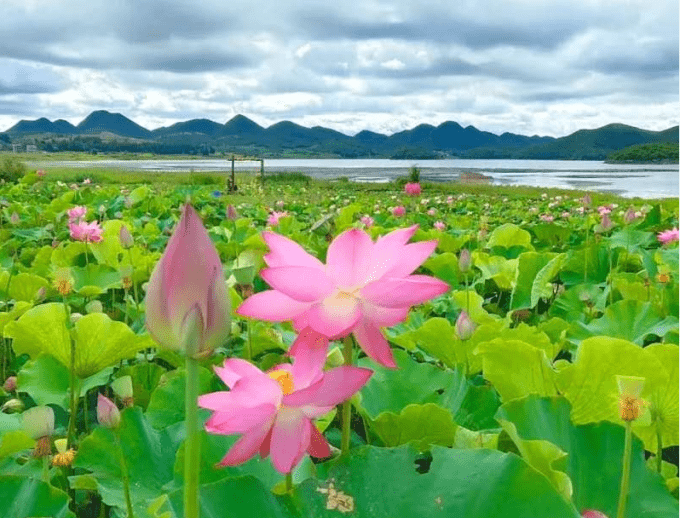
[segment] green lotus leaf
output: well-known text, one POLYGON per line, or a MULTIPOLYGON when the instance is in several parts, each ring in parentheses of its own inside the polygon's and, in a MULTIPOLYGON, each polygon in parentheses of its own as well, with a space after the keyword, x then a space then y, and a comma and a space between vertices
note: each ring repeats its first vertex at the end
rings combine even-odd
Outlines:
MULTIPOLYGON (((621 460, 623 455, 624 431, 622 426, 606 422, 584 425, 574 425, 569 418, 573 414, 567 401, 563 397, 541 398, 534 395, 504 404, 498 411, 497 419, 514 424, 518 441, 548 441, 567 454, 564 470, 573 483, 573 503, 577 509, 597 509, 609 516, 615 516, 621 480, 621 460)), ((642 443, 634 438, 633 443, 631 469, 631 483, 626 516, 631 517, 647 516, 657 518, 677 516, 679 504, 667 491, 661 477, 646 468, 642 443)))
POLYGON ((120 220, 107 220, 102 226, 102 241, 95 243, 91 243, 89 248, 94 255, 98 263, 117 269, 120 263, 119 253, 121 256, 125 253, 120 243, 120 228, 123 226, 124 222, 120 220))
POLYGON ((569 239, 573 233, 572 228, 566 227, 552 223, 548 224, 537 224, 530 229, 532 233, 536 236, 538 242, 553 247, 563 246, 568 243, 569 239))
POLYGON ((31 303, 35 301, 37 293, 40 288, 47 288, 48 284, 48 281, 42 277, 27 273, 20 273, 17 275, 12 277, 9 292, 10 297, 18 301, 31 302, 31 303))
POLYGON ((646 248, 655 243, 656 239, 653 233, 634 229, 632 226, 627 226, 619 231, 613 233, 609 239, 610 245, 613 248, 623 248, 630 252, 634 252, 639 250, 642 248, 646 248))
POLYGON ((644 427, 636 427, 636 432, 646 445, 649 445, 652 452, 656 452, 658 447, 657 442, 657 431, 660 432, 663 448, 680 444, 678 431, 679 427, 679 393, 678 388, 680 384, 678 369, 679 362, 678 355, 679 349, 677 345, 663 344, 653 344, 645 348, 646 352, 655 356, 663 366, 668 376, 669 383, 665 384, 657 384, 653 387, 649 401, 653 425, 644 427))
POLYGON ((398 414, 391 412, 384 412, 378 415, 371 425, 372 430, 376 432, 386 446, 397 446, 413 442, 419 450, 424 451, 434 444, 444 446, 451 446, 454 441, 457 428, 450 410, 441 407, 433 403, 415 404, 408 405, 398 414))
POLYGON ((52 265, 56 267, 69 267, 74 266, 76 257, 86 252, 86 245, 82 242, 63 242, 52 251, 51 260, 52 265))
POLYGON ((665 249, 657 250, 654 254, 654 259, 657 264, 665 267, 669 271, 678 272, 679 264, 679 258, 678 249, 677 248, 673 249, 665 249))
POLYGON ((612 286, 614 290, 618 291, 623 299, 632 299, 644 302, 652 302, 655 306, 660 307, 663 305, 662 298, 663 294, 661 290, 657 287, 656 283, 650 283, 646 284, 638 275, 630 273, 620 273, 612 276, 612 286))
POLYGON ((52 518, 75 518, 74 514, 69 510, 69 498, 68 494, 43 481, 20 476, 4 475, 0 477, 0 485, 2 498, 0 498, 0 515, 4 518, 19 518, 48 516, 52 518))
POLYGON ((28 361, 17 374, 17 390, 28 393, 37 405, 54 404, 68 409, 69 397, 69 369, 54 357, 48 354, 41 354, 36 358, 28 361), (44 382, 49 379, 49 383, 44 382))
POLYGON ((577 518, 580 513, 554 490, 546 478, 515 455, 484 449, 456 450, 439 446, 432 446, 432 461, 426 474, 420 474, 415 470, 416 452, 408 446, 393 448, 378 448, 367 446, 350 451, 349 455, 318 465, 318 479, 310 479, 295 488, 293 501, 301 516, 330 517, 341 516, 340 511, 353 510, 351 516, 358 518, 390 517, 409 518, 439 516, 463 516, 470 518, 501 516, 505 518, 568 517, 577 518))
POLYGON ((458 278, 460 274, 458 267, 458 257, 453 253, 448 252, 428 258, 423 264, 423 266, 432 272, 434 276, 448 283, 453 288, 458 287, 459 283, 458 278))
POLYGON ((451 293, 451 297, 454 303, 454 307, 460 310, 464 310, 468 311, 471 320, 478 325, 492 323, 499 321, 500 317, 490 314, 485 310, 483 309, 484 299, 481 295, 470 289, 470 290, 455 291, 451 293), (469 299, 469 312, 468 309, 468 297, 469 299))
POLYGON ((568 258, 564 266, 561 278, 567 285, 571 285, 579 283, 598 283, 605 282, 609 273, 609 252, 606 246, 602 244, 593 242, 591 237, 590 244, 579 249, 570 249, 568 253, 568 258))
POLYGON ((400 368, 396 370, 387 368, 377 364, 368 358, 363 358, 358 361, 359 366, 373 369, 374 373, 361 391, 361 408, 369 418, 374 419, 382 412, 386 411, 398 413, 409 404, 418 404, 441 401, 442 396, 436 391, 448 387, 452 382, 450 374, 430 364, 417 362, 411 359, 406 352, 399 350, 393 350, 395 361, 400 368))
POLYGON ((536 306, 541 298, 550 298, 553 294, 553 289, 552 282, 561 270, 566 260, 566 254, 560 254, 555 257, 540 270, 533 281, 531 289, 531 307, 536 306))
POLYGON ((531 234, 527 231, 511 223, 507 223, 493 230, 493 231, 490 235, 487 245, 489 248, 498 247, 502 247, 508 249, 515 247, 521 247, 529 250, 533 250, 533 246, 531 244, 531 234))
POLYGON ((488 342, 481 342, 475 351, 483 358, 483 365, 484 377, 491 382, 500 395, 502 400, 506 402, 530 394, 537 394, 545 396, 556 394, 555 375, 545 351, 519 340, 507 340, 503 338, 497 338, 488 342))
MULTIPOLYGON (((186 375, 184 369, 177 369, 162 375, 157 387, 152 393, 147 407, 146 416, 151 426, 157 429, 163 429, 173 424, 184 421, 185 417, 184 395, 185 391, 186 375)), ((199 385, 199 394, 222 390, 216 376, 206 368, 200 366, 198 375, 199 385)), ((209 415, 208 411, 200 410, 200 412, 209 415)))
MULTIPOLYGON (((575 362, 569 366, 562 368, 557 374, 557 380, 560 391, 572 405, 572 419, 575 424, 583 424, 605 420, 620 423, 618 404, 618 391, 615 375, 636 376, 646 378, 641 398, 646 401, 651 401, 658 397, 661 402, 659 408, 666 408, 665 398, 669 396, 667 392, 670 381, 670 374, 659 359, 669 354, 668 350, 644 349, 628 341, 610 337, 601 336, 585 339, 579 346, 575 362)), ((653 452, 656 441, 651 439, 648 428, 654 430, 652 423, 645 423, 633 425, 633 431, 645 441, 645 448, 653 452)), ((670 419, 670 413, 666 413, 667 418, 670 419)), ((677 398, 674 403, 677 408, 677 398)), ((677 347, 669 345, 665 347, 677 347)))
POLYGON ((90 265, 85 267, 72 267, 71 271, 74 281, 74 290, 84 296, 92 296, 105 293, 108 289, 121 287, 121 277, 119 272, 109 266, 103 265, 90 265))
POLYGON ((569 322, 585 321, 590 312, 601 312, 605 310, 607 296, 600 286, 589 284, 579 284, 567 289, 567 290, 557 297, 551 306, 549 312, 550 316, 560 317, 569 322))
POLYGON ((145 200, 152 194, 152 190, 148 186, 144 185, 139 187, 138 187, 131 191, 129 195, 129 199, 133 207, 134 206, 145 200))
POLYGON ((16 430, 7 432, 0 435, 0 459, 13 455, 16 453, 33 448, 36 441, 33 439, 22 430, 16 430))
POLYGON ((352 226, 355 215, 363 210, 361 205, 357 203, 353 203, 348 205, 340 210, 338 215, 335 219, 335 227, 337 232, 341 232, 347 228, 352 226))
MULTIPOLYGON (((153 346, 153 341, 146 335, 137 335, 124 323, 112 320, 104 313, 95 313, 84 316, 76 322, 74 331, 75 347, 75 369, 77 377, 86 378, 123 359, 131 357, 144 348, 153 346)), ((14 339, 12 345, 17 354, 27 354, 33 359, 43 352, 54 356, 63 366, 70 366, 71 354, 71 343, 66 325, 66 314, 63 304, 55 303, 38 305, 27 312, 15 322, 10 322, 5 328, 5 335, 14 339)))
POLYGON ((542 268, 548 264, 555 255, 551 253, 525 252, 518 256, 517 261, 517 272, 510 304, 510 309, 530 308, 536 305, 532 300, 532 286, 537 275, 542 268))
POLYGON ((400 334, 396 336, 390 337, 390 341, 408 350, 415 350, 417 346, 432 356, 440 360, 450 366, 464 362, 464 353, 457 355, 454 343, 457 341, 454 328, 446 318, 435 317, 429 319, 421 326, 417 329, 400 334))
POLYGON ((33 307, 33 304, 28 302, 18 301, 9 312, 0 312, 0 335, 4 334, 4 329, 7 324, 8 323, 17 319, 24 314, 28 310, 33 307))
MULTIPOLYGON (((241 476, 233 478, 224 478, 215 482, 200 485, 199 494, 200 516, 204 518, 224 518, 226 509, 230 518, 249 518, 253 517, 282 518, 301 518, 306 515, 295 512, 275 497, 262 481, 252 476, 241 476)), ((164 518, 184 518, 183 489, 178 489, 168 494, 158 498, 149 509, 153 517, 164 518)))
MULTIPOLYGON (((432 232, 422 236, 418 235, 423 231, 419 231, 416 235, 416 239, 421 240, 437 239, 437 246, 436 250, 445 253, 458 253, 470 240, 470 235, 466 234, 458 236, 454 236, 447 233, 443 233, 433 230, 432 232)), ((469 226, 459 220, 455 221, 446 220, 454 227, 459 228, 469 228, 469 226)))
POLYGON ((677 317, 668 316, 664 318, 652 304, 634 300, 622 300, 612 304, 606 308, 602 317, 587 324, 576 322, 573 328, 572 336, 576 341, 592 336, 605 335, 625 339, 640 345, 644 344, 645 337, 652 334, 662 337, 668 332, 678 328, 678 321, 677 317))
POLYGON ((489 449, 493 450, 498 449, 498 445, 499 433, 490 433, 479 431, 473 431, 463 427, 462 425, 457 427, 453 447, 461 449, 489 449))
POLYGON ((40 248, 37 253, 31 264, 31 272, 34 274, 44 278, 50 277, 52 272, 52 257, 53 247, 47 245, 40 248))
MULTIPOLYGON (((558 352, 563 349, 567 342, 566 338, 567 333, 571 326, 568 322, 558 317, 553 317, 538 324, 537 330, 545 334, 553 345, 553 351, 558 352)), ((528 342, 531 343, 538 345, 533 342, 528 342)), ((554 358, 554 354, 550 357, 554 358)))
POLYGON ((117 441, 112 430, 102 427, 97 427, 94 432, 82 440, 73 467, 87 470, 92 475, 77 475, 69 478, 72 483, 78 483, 80 477, 94 477, 98 491, 104 503, 117 509, 119 514, 125 513, 126 507, 120 463, 121 455, 125 458, 130 481, 130 494, 135 516, 146 516, 146 510, 149 504, 162 493, 162 487, 172 479, 176 451, 179 446, 178 439, 174 439, 168 430, 158 431, 154 429, 139 409, 135 407, 121 411, 121 422, 118 431, 121 442, 117 441))
POLYGON ((473 264, 481 270, 484 279, 491 279, 495 281, 498 287, 502 290, 510 290, 513 288, 516 275, 517 263, 517 259, 508 259, 498 256, 493 256, 476 250, 472 252, 473 264))

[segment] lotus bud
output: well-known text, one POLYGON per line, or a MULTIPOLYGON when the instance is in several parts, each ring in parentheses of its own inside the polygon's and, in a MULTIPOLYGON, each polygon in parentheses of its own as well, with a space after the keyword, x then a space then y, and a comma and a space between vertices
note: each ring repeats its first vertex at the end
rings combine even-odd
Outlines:
POLYGON ((232 221, 235 221, 238 217, 236 210, 232 204, 228 205, 226 215, 227 213, 227 218, 232 221))
POLYGON ((113 391, 116 395, 122 402, 125 407, 131 407, 133 404, 133 389, 132 380, 131 376, 127 375, 118 378, 111 382, 111 387, 113 391))
POLYGON ((124 249, 130 249, 134 244, 134 240, 129 230, 126 225, 122 225, 120 229, 119 236, 120 241, 121 245, 124 249))
POLYGON ((25 406, 23 402, 19 399, 14 398, 5 402, 0 409, 5 413, 18 413, 23 411, 25 406))
POLYGON ((98 300, 91 300, 85 307, 86 310, 88 314, 95 313, 103 313, 103 307, 102 303, 98 300))
POLYGON ((43 286, 37 290, 34 300, 37 304, 45 300, 46 296, 46 288, 43 286))
POLYGON ((592 199, 590 195, 586 194, 582 199, 582 202, 583 206, 588 207, 591 205, 592 201, 592 199))
POLYGON ((582 518, 609 518, 605 514, 599 511, 595 510, 585 510, 581 513, 582 518))
POLYGON ((74 324, 83 316, 82 314, 75 312, 76 313, 72 313, 70 317, 70 322, 74 324))
POLYGON ((17 380, 16 376, 9 376, 5 381, 3 385, 3 389, 7 392, 13 392, 16 390, 17 384, 17 380))
POLYGON ((625 223, 628 224, 632 223, 636 218, 636 213, 633 207, 631 205, 624 214, 623 218, 625 223))
POLYGON ((191 205, 186 204, 183 208, 181 217, 160 259, 154 268, 149 281, 146 294, 146 326, 151 336, 163 347, 176 350, 190 356, 205 356, 226 340, 230 329, 230 302, 219 256, 198 215, 191 205))
POLYGON ((621 419, 625 421, 632 421, 637 419, 640 414, 640 407, 645 403, 640 398, 645 382, 645 378, 641 377, 616 375, 619 395, 619 407, 621 419))
POLYGON ((109 399, 100 393, 98 394, 97 413, 97 419, 100 424, 107 428, 114 429, 119 426, 121 417, 117 406, 109 399))
POLYGON ((459 260, 459 269, 461 273, 466 273, 470 271, 471 265, 471 255, 469 249, 464 249, 460 251, 459 260))
POLYGON ((475 323, 471 321, 466 311, 461 311, 461 312, 455 324, 455 328, 457 336, 462 340, 467 340, 474 334, 476 327, 475 323))
POLYGON ((11 214, 10 218, 10 222, 15 225, 19 223, 20 222, 20 218, 17 212, 15 211, 11 214))
POLYGON ((48 406, 36 406, 27 410, 22 414, 23 420, 23 428, 27 435, 28 435, 36 441, 42 437, 50 437, 54 432, 54 413, 52 408, 48 406))
POLYGON ((608 214, 603 214, 602 217, 600 225, 602 231, 604 232, 608 231, 613 227, 613 223, 610 218, 608 214))

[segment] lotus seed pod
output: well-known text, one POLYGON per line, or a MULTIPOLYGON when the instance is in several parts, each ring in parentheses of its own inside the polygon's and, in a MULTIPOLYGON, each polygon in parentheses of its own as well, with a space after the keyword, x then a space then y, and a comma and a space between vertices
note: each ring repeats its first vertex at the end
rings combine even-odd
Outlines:
POLYGON ((120 399, 123 402, 124 406, 129 407, 133 405, 133 387, 132 380, 131 376, 127 375, 116 379, 111 383, 111 387, 113 391, 120 399))
POLYGON ((91 300, 85 307, 86 310, 88 314, 95 313, 102 313, 103 311, 103 307, 102 303, 98 300, 91 300))
POLYGON ((644 386, 645 378, 632 376, 624 376, 616 375, 619 395, 619 406, 620 416, 623 421, 635 421, 640 415, 641 408, 645 402, 639 398, 644 386))
POLYGON ((54 442, 56 448, 58 453, 64 453, 67 451, 67 447, 68 441, 65 437, 60 439, 56 439, 54 442))

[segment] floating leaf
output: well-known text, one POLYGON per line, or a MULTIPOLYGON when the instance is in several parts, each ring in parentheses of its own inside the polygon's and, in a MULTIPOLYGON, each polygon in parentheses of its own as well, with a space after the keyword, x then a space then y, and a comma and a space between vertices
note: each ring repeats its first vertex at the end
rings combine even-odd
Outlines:
POLYGON ((38 290, 42 288, 46 289, 48 285, 48 281, 42 277, 27 273, 20 273, 12 278, 9 291, 10 297, 18 301, 22 301, 32 303, 35 301, 38 290))
POLYGON ((541 269, 549 263, 556 254, 532 252, 524 252, 517 257, 517 274, 510 304, 510 309, 530 308, 536 305, 532 300, 532 288, 534 280, 541 269))
POLYGON ((69 510, 69 499, 68 494, 43 481, 19 476, 0 476, 1 497, 0 502, 0 515, 4 518, 19 518, 48 516, 52 518, 75 518, 74 514, 69 510))
POLYGON ((420 451, 427 450, 432 445, 451 446, 454 441, 457 428, 450 411, 433 403, 408 405, 398 414, 391 412, 383 412, 372 422, 372 428, 381 439, 386 446, 397 446, 413 442, 420 451))
POLYGON ((566 254, 559 254, 548 262, 537 274, 532 284, 531 293, 531 307, 536 306, 540 298, 550 298, 553 294, 553 289, 552 282, 553 280, 561 270, 566 260, 566 254))
POLYGON ((531 236, 529 232, 511 223, 506 223, 497 228, 490 234, 487 246, 490 248, 497 247, 502 247, 508 249, 515 247, 521 247, 529 250, 533 250, 531 243, 531 236))

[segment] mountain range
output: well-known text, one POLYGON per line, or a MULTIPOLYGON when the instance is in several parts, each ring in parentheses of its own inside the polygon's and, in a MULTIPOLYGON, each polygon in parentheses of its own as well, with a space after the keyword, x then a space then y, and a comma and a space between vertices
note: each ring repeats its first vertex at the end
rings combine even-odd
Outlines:
POLYGON ((195 119, 152 130, 148 130, 121 114, 100 110, 91 113, 76 126, 62 119, 51 121, 44 117, 36 120, 22 120, 4 132, 4 140, 21 141, 29 137, 49 150, 67 149, 69 144, 75 142, 92 146, 96 150, 108 151, 112 145, 121 150, 167 149, 195 153, 198 148, 205 154, 216 152, 237 153, 255 156, 311 156, 417 158, 444 158, 456 156, 474 158, 519 158, 604 159, 608 153, 633 145, 661 142, 678 142, 678 126, 657 132, 645 130, 621 124, 613 124, 590 130, 580 130, 564 137, 528 136, 510 133, 498 135, 469 126, 465 127, 451 120, 436 126, 425 124, 389 135, 364 130, 352 136, 321 126, 309 128, 287 121, 282 121, 265 128, 243 115, 237 115, 223 124, 207 119, 195 119))

